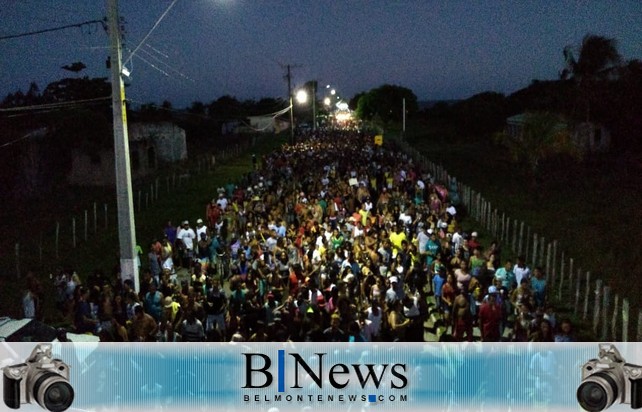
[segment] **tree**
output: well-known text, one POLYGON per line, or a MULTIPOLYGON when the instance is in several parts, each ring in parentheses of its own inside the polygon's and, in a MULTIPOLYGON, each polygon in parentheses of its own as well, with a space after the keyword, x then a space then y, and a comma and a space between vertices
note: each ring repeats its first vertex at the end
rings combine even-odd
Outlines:
POLYGON ((356 111, 359 118, 363 120, 370 120, 379 119, 382 123, 387 124, 391 122, 401 122, 403 115, 402 109, 404 98, 407 116, 413 116, 418 110, 417 96, 411 90, 400 86, 387 84, 371 90, 360 97, 358 102, 356 111))
POLYGON ((526 166, 534 193, 538 194, 539 167, 542 161, 555 155, 566 154, 577 158, 582 155, 571 139, 571 134, 566 124, 556 115, 546 112, 526 112, 524 116, 521 132, 516 136, 504 132, 497 135, 503 144, 507 146, 515 162, 526 166))
POLYGON ((208 113, 211 118, 221 122, 224 122, 230 120, 235 120, 244 117, 241 103, 234 97, 228 95, 220 96, 217 100, 211 102, 208 107, 208 113))
POLYGON ((87 67, 83 62, 78 61, 73 63, 69 65, 65 65, 61 67, 63 69, 72 72, 77 73, 83 70, 87 67))
POLYGON ((621 57, 617 49, 616 39, 589 34, 584 37, 577 58, 571 46, 565 47, 563 52, 566 64, 560 75, 563 80, 570 79, 576 84, 579 106, 583 109, 584 121, 589 122, 591 118, 591 107, 599 95, 600 86, 617 76, 617 72, 621 62, 621 57))
POLYGON ((66 78, 50 83, 45 89, 42 94, 43 100, 47 102, 64 102, 102 98, 108 98, 111 94, 111 85, 106 78, 90 78, 86 76, 82 78, 66 78))
POLYGON ((359 99, 367 93, 365 92, 359 92, 350 99, 349 104, 349 109, 355 111, 357 110, 359 99))
POLYGON ((198 101, 194 101, 188 109, 187 111, 192 114, 205 116, 206 112, 206 108, 204 104, 202 102, 198 101))
POLYGON ((495 92, 482 92, 462 101, 458 102, 452 107, 452 111, 456 120, 456 127, 458 134, 467 138, 487 138, 500 129, 505 122, 507 111, 507 99, 503 94, 495 92))

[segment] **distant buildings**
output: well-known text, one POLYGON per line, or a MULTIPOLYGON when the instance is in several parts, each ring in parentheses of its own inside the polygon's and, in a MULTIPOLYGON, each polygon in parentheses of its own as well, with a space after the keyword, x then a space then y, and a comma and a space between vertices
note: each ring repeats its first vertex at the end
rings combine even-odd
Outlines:
MULTIPOLYGON (((131 172, 133 181, 151 174, 164 164, 178 162, 187 159, 187 148, 185 131, 171 122, 159 122, 157 123, 135 123, 128 125, 128 129, 131 172)), ((68 182, 73 185, 84 186, 102 186, 113 185, 115 181, 114 154, 113 150, 105 150, 91 154, 79 149, 73 149, 71 171, 68 177, 68 182)))
MULTIPOLYGON (((574 125, 571 131, 571 138, 578 149, 584 153, 606 152, 610 148, 611 140, 610 131, 602 125, 597 124, 590 122, 582 122, 574 125)), ((527 113, 522 113, 506 118, 506 124, 505 131, 508 136, 516 140, 520 138, 527 115, 527 113)), ((560 121, 560 128, 567 127, 567 123, 560 121)))
POLYGON ((253 133, 259 132, 266 133, 279 133, 289 128, 289 122, 282 120, 277 117, 269 116, 248 116, 245 121, 236 120, 223 123, 221 131, 223 135, 230 134, 253 133))

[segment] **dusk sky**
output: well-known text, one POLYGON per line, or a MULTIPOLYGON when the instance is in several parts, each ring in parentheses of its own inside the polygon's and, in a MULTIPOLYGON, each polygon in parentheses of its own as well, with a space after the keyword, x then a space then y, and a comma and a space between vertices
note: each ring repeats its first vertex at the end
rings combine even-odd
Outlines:
MULTIPOLYGON (((642 58, 642 4, 640 0, 590 1, 401 1, 383 0, 361 1, 285 0, 178 0, 127 65, 132 74, 126 97, 136 103, 171 101, 175 107, 186 107, 193 101, 209 102, 227 93, 240 99, 287 96, 284 64, 298 65, 292 70, 293 82, 298 85, 315 78, 320 85, 331 84, 346 98, 386 83, 409 87, 422 100, 465 98, 487 90, 510 93, 528 85, 534 79, 556 79, 564 64, 562 50, 566 45, 579 45, 587 32, 614 38, 624 59, 642 58)), ((108 36, 99 24, 15 39, 0 40, 0 97, 19 89, 26 91, 33 80, 42 90, 49 83, 64 77, 84 76, 107 77, 108 36), (79 61, 88 66, 79 75, 62 70, 61 66, 79 61)), ((0 10, 0 37, 102 18, 106 15, 106 0, 3 0, 0 10)), ((126 23, 125 61, 171 4, 173 0, 120 0, 120 12, 126 23)))

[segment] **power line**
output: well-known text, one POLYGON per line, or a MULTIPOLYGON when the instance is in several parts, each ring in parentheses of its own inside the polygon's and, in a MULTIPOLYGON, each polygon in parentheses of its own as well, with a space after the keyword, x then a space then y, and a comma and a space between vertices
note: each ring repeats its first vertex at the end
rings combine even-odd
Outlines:
POLYGON ((104 20, 90 20, 80 23, 67 25, 51 28, 34 31, 23 33, 11 35, 4 36, 0 36, 0 40, 4 40, 23 37, 35 35, 49 32, 58 31, 70 28, 81 28, 87 25, 98 23, 102 24, 104 28, 104 20))
POLYGON ((140 43, 138 44, 134 50, 129 56, 122 64, 123 66, 127 64, 132 58, 149 37, 156 28, 175 4, 178 0, 174 0, 160 17, 153 26, 140 43))
POLYGON ((96 102, 111 99, 111 96, 106 96, 102 97, 89 99, 77 100, 55 103, 40 104, 38 105, 23 106, 8 108, 0 108, 0 112, 16 112, 28 110, 42 110, 47 109, 64 107, 77 105, 85 103, 96 102))
POLYGON ((23 136, 14 140, 7 142, 1 145, 0 144, 0 148, 3 148, 9 146, 25 139, 30 137, 30 134, 27 134, 23 136))

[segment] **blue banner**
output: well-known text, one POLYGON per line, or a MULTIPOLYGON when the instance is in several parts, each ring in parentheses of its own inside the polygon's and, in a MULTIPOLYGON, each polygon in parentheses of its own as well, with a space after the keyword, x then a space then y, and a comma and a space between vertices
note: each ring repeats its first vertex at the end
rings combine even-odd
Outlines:
MULTIPOLYGON (((112 344, 58 343, 38 345, 31 343, 2 343, 0 349, 4 378, 4 405, 12 402, 23 411, 42 411, 48 395, 39 377, 49 373, 51 382, 68 383, 73 389, 73 399, 69 411, 232 411, 249 410, 273 412, 290 411, 383 411, 413 410, 430 411, 505 411, 534 410, 555 411, 582 410, 577 399, 578 388, 585 383, 582 394, 600 407, 602 392, 599 376, 606 374, 618 381, 613 396, 603 401, 613 403, 612 410, 628 410, 635 390, 635 369, 623 369, 625 364, 634 367, 642 361, 642 345, 629 343, 610 345, 587 344, 444 343, 408 344, 307 344, 303 343, 267 344, 112 344)), ((67 393, 53 390, 52 401, 58 401, 67 393)))

